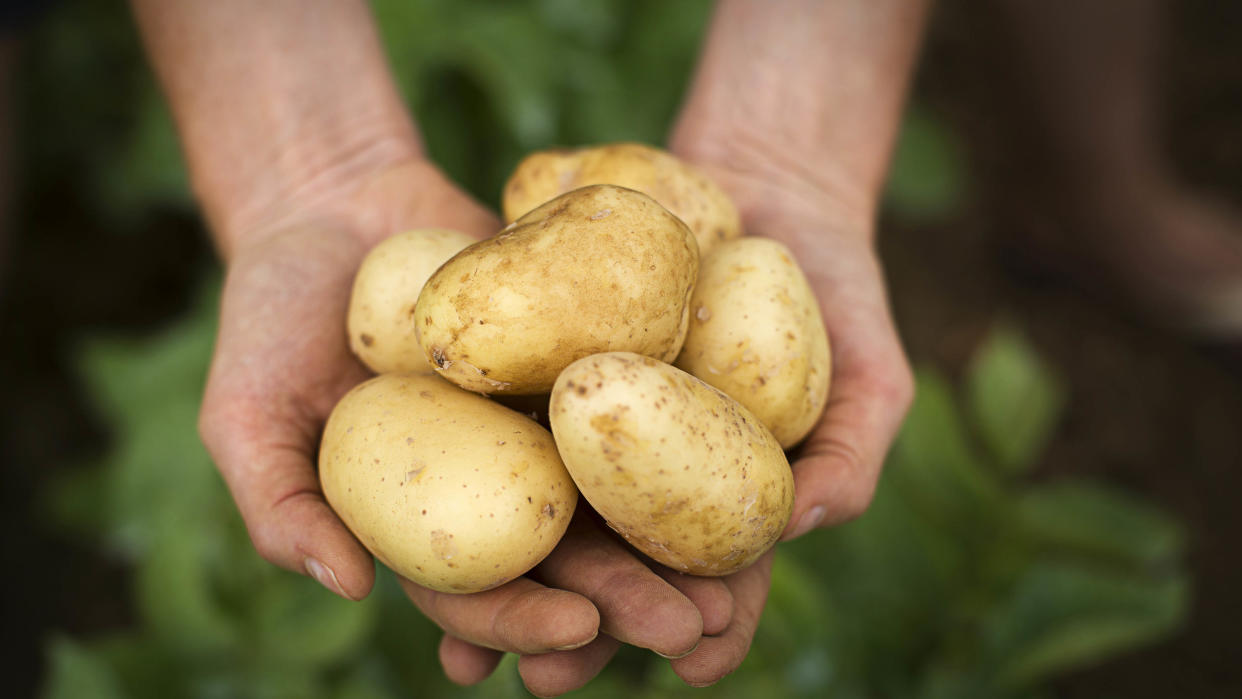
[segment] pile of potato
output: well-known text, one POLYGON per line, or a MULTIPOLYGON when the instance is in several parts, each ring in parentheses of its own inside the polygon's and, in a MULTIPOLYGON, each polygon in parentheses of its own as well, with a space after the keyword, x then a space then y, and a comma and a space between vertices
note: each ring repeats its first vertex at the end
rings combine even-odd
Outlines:
POLYGON ((783 450, 801 441, 818 419, 826 401, 830 371, 828 338, 812 291, 789 250, 773 240, 743 237, 736 208, 714 183, 664 151, 635 144, 619 144, 590 149, 536 153, 521 163, 505 187, 503 209, 511 223, 492 238, 477 242, 453 231, 423 230, 396 235, 375 247, 358 270, 348 316, 349 345, 378 376, 344 395, 327 422, 320 451, 320 477, 326 499, 361 542, 394 571, 425 587, 460 594, 490 589, 524 574, 552 551, 569 524, 580 494, 630 544, 661 564, 695 575, 729 575, 754 561, 777 541, 791 515, 794 482, 783 450), (506 396, 535 396, 552 429, 498 401, 506 396))

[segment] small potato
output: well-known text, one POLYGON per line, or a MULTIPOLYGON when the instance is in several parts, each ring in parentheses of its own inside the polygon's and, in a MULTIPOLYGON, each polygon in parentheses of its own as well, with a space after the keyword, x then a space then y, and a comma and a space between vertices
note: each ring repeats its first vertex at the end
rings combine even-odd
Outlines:
POLYGON ((512 221, 558 195, 583 186, 595 184, 613 184, 644 192, 684 221, 693 231, 702 254, 706 255, 718 242, 740 236, 742 232, 739 215, 735 206, 723 190, 699 171, 665 151, 638 143, 618 143, 588 148, 549 150, 534 153, 520 162, 504 188, 502 204, 506 221, 512 221))
POLYGON ((751 564, 777 541, 792 514, 794 483, 784 452, 768 430, 738 402, 686 373, 650 358, 621 351, 585 357, 569 366, 558 379, 551 396, 550 418, 557 445, 566 466, 582 494, 609 525, 636 548, 657 561, 684 573, 715 576, 728 575, 751 564))
POLYGON ((350 348, 366 366, 376 373, 432 372, 433 368, 427 361, 417 341, 413 317, 414 308, 422 286, 441 264, 476 240, 464 233, 443 229, 420 229, 397 234, 376 245, 364 259, 356 274, 347 317, 347 325, 350 348))
POLYGON ((736 399, 767 426, 783 447, 789 448, 805 437, 818 421, 827 400, 831 369, 828 337, 815 296, 789 250, 779 242, 765 238, 747 237, 725 242, 702 262, 699 279, 691 304, 691 327, 676 365, 736 399))
POLYGON ((388 375, 379 376, 352 389, 336 406, 327 422, 320 449, 319 468, 324 497, 352 532, 378 559, 412 582, 443 592, 470 593, 494 588, 527 572, 552 550, 565 532, 577 502, 577 492, 559 457, 550 433, 528 418, 431 375, 388 375))
POLYGON ((442 376, 467 389, 483 393, 532 394, 549 392, 560 370, 580 357, 611 350, 633 351, 671 362, 679 352, 689 320, 687 311, 698 268, 697 244, 686 225, 646 195, 620 187, 600 185, 576 189, 535 209, 491 239, 474 244, 443 265, 428 282, 417 303, 415 321, 423 350, 442 376))

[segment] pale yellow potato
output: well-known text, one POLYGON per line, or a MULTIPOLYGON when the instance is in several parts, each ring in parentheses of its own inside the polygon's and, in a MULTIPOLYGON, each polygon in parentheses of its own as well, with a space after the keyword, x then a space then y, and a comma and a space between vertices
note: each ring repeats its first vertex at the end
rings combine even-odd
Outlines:
POLYGON ((701 262, 699 280, 692 298, 690 330, 675 365, 730 395, 757 416, 786 449, 803 439, 817 423, 827 401, 831 370, 829 341, 816 298, 788 247, 767 238, 747 237, 723 243, 701 262))
POLYGON ((584 498, 628 543, 659 562, 684 573, 713 576, 729 575, 751 564, 778 540, 792 513, 795 486, 785 454, 770 432, 750 412, 726 395, 675 367, 633 353, 615 352, 586 357, 569 366, 558 379, 551 395, 550 422, 563 460, 584 498))
POLYGON ((699 171, 666 151, 637 143, 616 143, 587 148, 546 150, 534 153, 520 162, 503 189, 502 206, 506 221, 512 221, 545 202, 567 191, 591 184, 613 184, 640 191, 650 196, 687 224, 694 233, 702 254, 706 255, 718 242, 742 235, 740 218, 735 205, 719 186, 699 171))
POLYGON ((671 362, 680 350, 688 323, 688 303, 697 276, 698 254, 694 238, 686 225, 646 195, 609 184, 577 189, 542 205, 493 237, 469 247, 442 266, 428 282, 417 303, 415 318, 422 348, 442 376, 471 391, 500 394, 548 393, 561 369, 582 356, 613 350, 631 351, 671 362))
POLYGON ((379 376, 352 389, 335 407, 325 427, 318 460, 324 497, 354 535, 385 565, 419 585, 450 593, 471 593, 493 588, 524 574, 550 553, 565 532, 577 502, 577 492, 562 463, 549 432, 525 416, 427 374, 394 375, 379 376))
POLYGON ((379 243, 367 254, 356 273, 347 316, 347 329, 350 348, 365 365, 377 374, 418 372, 429 373, 433 371, 418 343, 413 318, 414 308, 423 285, 446 260, 476 240, 462 232, 444 229, 420 229, 397 234, 379 243))

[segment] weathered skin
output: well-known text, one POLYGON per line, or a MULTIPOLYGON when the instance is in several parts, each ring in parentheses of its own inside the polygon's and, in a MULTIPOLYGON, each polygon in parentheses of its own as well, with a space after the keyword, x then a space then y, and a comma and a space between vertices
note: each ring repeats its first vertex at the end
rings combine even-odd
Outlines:
POLYGON ((431 373, 435 369, 427 360, 418 343, 413 314, 416 302, 423 286, 439 266, 476 240, 464 233, 442 229, 419 229, 398 234, 386 239, 371 250, 360 265, 353 285, 347 319, 349 345, 355 355, 375 373, 431 373))
POLYGON ((734 204, 721 188, 702 173, 665 151, 638 143, 618 143, 589 148, 549 150, 533 153, 518 164, 503 190, 502 207, 506 221, 512 221, 545 202, 567 191, 591 184, 613 184, 644 192, 684 221, 694 233, 702 255, 706 255, 718 242, 741 236, 742 232, 739 214, 734 204))
POLYGON ((527 214, 494 237, 471 246, 443 265, 426 285, 415 310, 420 345, 442 376, 471 391, 501 394, 548 393, 561 370, 576 359, 599 352, 625 350, 672 361, 680 350, 688 324, 688 305, 698 271, 698 248, 687 226, 646 195, 625 188, 603 185, 581 188, 557 198, 527 214))
POLYGON ((565 464, 583 496, 606 521, 633 546, 662 564, 686 573, 713 576, 729 575, 751 564, 777 541, 791 516, 794 495, 793 478, 783 450, 766 428, 736 401, 686 373, 650 358, 621 351, 583 358, 564 370, 553 389, 550 411, 552 429, 565 464))
POLYGON ((383 375, 359 385, 342 398, 327 421, 320 450, 320 478, 325 498, 361 543, 392 570, 422 586, 449 593, 469 593, 490 589, 522 575, 550 553, 566 530, 577 502, 577 491, 563 465, 549 432, 528 418, 431 375, 383 375))
POLYGON ((780 242, 764 238, 747 237, 724 242, 702 261, 699 280, 692 298, 690 330, 675 365, 730 395, 756 415, 786 449, 802 440, 817 423, 827 400, 831 372, 829 342, 816 297, 790 251, 780 242))

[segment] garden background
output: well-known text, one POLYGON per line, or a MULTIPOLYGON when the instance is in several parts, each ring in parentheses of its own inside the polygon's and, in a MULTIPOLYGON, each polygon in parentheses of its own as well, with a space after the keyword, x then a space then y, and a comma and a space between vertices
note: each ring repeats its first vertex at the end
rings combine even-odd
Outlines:
MULTIPOLYGON (((888 464, 873 506, 861 520, 782 547, 764 620, 742 669, 710 690, 687 690, 657 656, 626 650, 579 697, 965 697, 1226 696, 1242 682, 1236 660, 1242 572, 1234 544, 1242 519, 1234 501, 1242 480, 1242 371, 1233 360, 1151 327, 1118 306, 1021 260, 1015 239, 1022 223, 1011 202, 1024 177, 1005 157, 1004 104, 984 66, 995 46, 984 21, 957 2, 937 11, 884 200, 880 244, 901 332, 918 371, 918 398, 888 464)), ((0 263, 0 455, 3 465, 4 673, 16 696, 332 698, 525 696, 511 661, 480 687, 460 690, 444 680, 434 657, 438 635, 384 575, 369 600, 353 605, 259 560, 194 430, 211 345, 220 271, 187 190, 174 132, 123 3, 65 0, 30 28, 20 43, 13 101, 13 214, 0 263)), ((480 199, 495 206, 503 180, 522 155, 540 147, 626 140, 661 143, 690 73, 709 3, 540 0, 521 2, 374 1, 393 69, 436 161, 480 199)), ((1185 178, 1238 205, 1242 198, 1242 9, 1202 1, 1177 5, 1166 69, 1168 147, 1185 178)))

